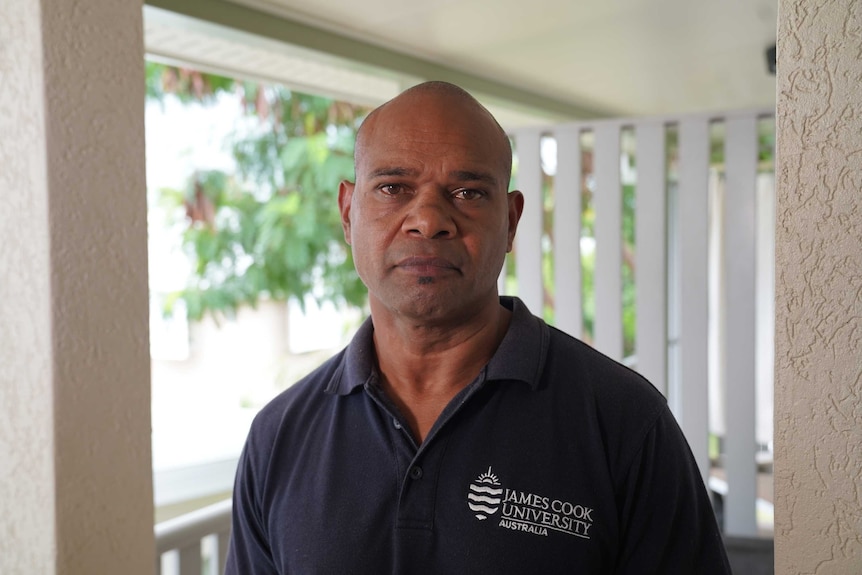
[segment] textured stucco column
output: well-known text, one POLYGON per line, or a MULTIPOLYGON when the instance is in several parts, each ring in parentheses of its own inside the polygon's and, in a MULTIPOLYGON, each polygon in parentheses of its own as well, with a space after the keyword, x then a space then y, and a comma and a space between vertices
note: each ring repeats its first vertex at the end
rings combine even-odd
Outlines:
POLYGON ((154 566, 147 296, 146 219, 144 154, 142 9, 140 0, 1 0, 0 5, 0 573, 5 575, 100 574, 151 574, 154 566))
POLYGON ((778 37, 776 303, 775 524, 776 574, 862 574, 862 3, 858 0, 780 0, 778 37))

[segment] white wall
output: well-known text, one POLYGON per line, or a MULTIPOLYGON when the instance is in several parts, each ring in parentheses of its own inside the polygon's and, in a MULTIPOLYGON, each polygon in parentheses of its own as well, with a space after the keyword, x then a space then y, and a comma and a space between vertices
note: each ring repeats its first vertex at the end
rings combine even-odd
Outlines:
POLYGON ((830 574, 862 573, 862 392, 862 87, 862 3, 857 0, 780 0, 778 39, 776 301, 775 502, 776 574, 830 574))
POLYGON ((46 155, 44 144, 44 121, 41 33, 38 3, 21 0, 0 3, 0 175, 0 327, 0 503, 0 573, 54 573, 55 534, 52 525, 54 514, 53 473, 52 387, 49 231, 48 226, 46 155))
POLYGON ((141 1, 128 0, 78 0, 71 2, 3 0, 0 7, 0 265, 0 574, 39 574, 152 573, 154 561, 150 439, 146 232, 143 117, 144 101, 141 1))

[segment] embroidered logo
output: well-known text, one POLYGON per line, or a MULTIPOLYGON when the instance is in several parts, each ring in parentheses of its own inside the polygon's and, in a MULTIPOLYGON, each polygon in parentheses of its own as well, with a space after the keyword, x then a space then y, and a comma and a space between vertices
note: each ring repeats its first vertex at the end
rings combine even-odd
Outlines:
POLYGON ((546 537, 553 531, 585 539, 591 539, 590 531, 593 524, 593 509, 582 505, 529 492, 504 487, 498 478, 489 467, 488 471, 479 475, 477 479, 469 485, 468 506, 478 520, 484 520, 500 512, 499 527, 546 537))
POLYGON ((503 491, 500 487, 499 479, 491 472, 490 466, 488 471, 480 475, 475 482, 470 484, 468 496, 468 505, 471 510, 479 520, 485 520, 488 516, 493 515, 498 512, 503 491))

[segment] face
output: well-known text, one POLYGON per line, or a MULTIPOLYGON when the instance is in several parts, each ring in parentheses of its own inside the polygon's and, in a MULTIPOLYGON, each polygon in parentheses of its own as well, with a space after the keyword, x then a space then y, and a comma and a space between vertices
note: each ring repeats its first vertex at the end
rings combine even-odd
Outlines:
POLYGON ((346 240, 352 247, 356 268, 368 289, 373 314, 385 313, 422 323, 458 321, 489 305, 497 305, 497 280, 506 252, 510 251, 523 204, 520 192, 507 193, 509 178, 506 159, 510 152, 504 136, 494 122, 479 108, 452 96, 420 93, 396 99, 368 119, 356 150, 356 183, 342 182, 338 198, 346 240))

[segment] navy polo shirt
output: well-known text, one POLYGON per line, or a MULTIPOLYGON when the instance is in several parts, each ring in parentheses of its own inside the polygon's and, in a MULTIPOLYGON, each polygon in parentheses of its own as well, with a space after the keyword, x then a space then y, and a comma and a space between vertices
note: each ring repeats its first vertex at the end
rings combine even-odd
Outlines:
POLYGON ((381 389, 374 357, 371 319, 363 325, 347 348, 269 403, 255 419, 239 464, 234 494, 233 528, 226 573, 239 575, 280 574, 395 574, 730 573, 712 509, 693 457, 661 394, 640 376, 533 316, 517 298, 501 298, 501 304, 513 311, 509 329, 494 356, 473 381, 449 403, 422 444, 418 446, 401 414, 381 389))

